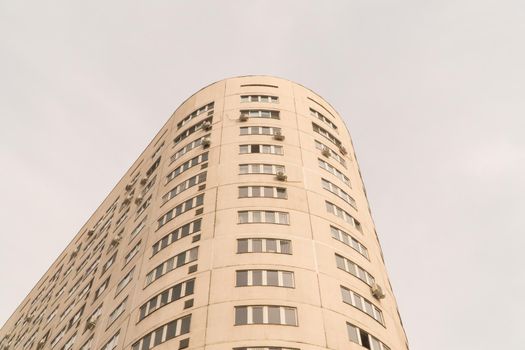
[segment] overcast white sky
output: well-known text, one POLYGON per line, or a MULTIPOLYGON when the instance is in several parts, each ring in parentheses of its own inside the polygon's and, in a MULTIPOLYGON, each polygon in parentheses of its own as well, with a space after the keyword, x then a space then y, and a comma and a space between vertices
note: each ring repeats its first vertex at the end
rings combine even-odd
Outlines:
POLYGON ((109 192, 179 104, 202 86, 227 77, 250 74, 268 74, 284 77, 309 87, 331 102, 345 118, 352 135, 398 303, 413 350, 522 349, 525 342, 524 251, 525 138, 525 4, 522 0, 268 1, 46 1, 0 0, 0 207, 0 325, 8 317, 109 192))

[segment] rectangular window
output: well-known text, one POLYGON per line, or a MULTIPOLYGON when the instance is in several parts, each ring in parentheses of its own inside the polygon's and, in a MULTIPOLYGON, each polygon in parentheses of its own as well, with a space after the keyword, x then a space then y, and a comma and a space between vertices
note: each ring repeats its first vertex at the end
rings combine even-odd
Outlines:
POLYGON ((127 219, 130 207, 129 209, 129 206, 126 210, 117 221, 115 225, 115 229, 117 228, 127 219))
POLYGON ((331 234, 333 238, 349 246, 362 255, 366 258, 369 259, 367 248, 363 245, 356 239, 349 234, 331 225, 330 226, 331 234))
POLYGON ((259 118, 276 119, 280 119, 280 115, 279 111, 273 110, 267 110, 251 109, 249 110, 242 110, 241 109, 240 114, 249 118, 259 118))
POLYGON ((327 171, 338 178, 350 187, 351 186, 349 178, 342 173, 331 165, 321 159, 318 159, 319 165, 319 167, 327 171))
POLYGON ((330 202, 326 201, 325 202, 327 211, 332 214, 342 219, 346 222, 351 225, 355 228, 360 232, 362 232, 362 228, 360 223, 350 214, 339 207, 330 202))
POLYGON ((297 318, 296 314, 297 312, 296 308, 284 306, 262 305, 260 306, 257 305, 253 306, 241 306, 235 307, 235 325, 262 324, 273 324, 297 326, 297 318))
POLYGON ((204 123, 208 123, 211 124, 213 119, 213 117, 209 117, 192 126, 185 130, 175 137, 174 142, 174 146, 175 146, 189 136, 194 133, 202 129, 204 123))
POLYGON ((152 195, 151 195, 138 207, 136 215, 137 217, 141 215, 148 207, 150 204, 152 199, 152 195))
POLYGON ((375 282, 374 277, 361 267, 355 263, 348 259, 338 254, 335 254, 336 262, 337 267, 347 272, 356 277, 370 286, 372 286, 375 282))
POLYGON ((194 111, 188 115, 178 123, 177 124, 177 129, 179 129, 193 119, 197 117, 206 112, 208 112, 207 115, 211 115, 213 112, 214 106, 214 102, 212 102, 199 108, 194 111))
POLYGON ((291 241, 283 239, 259 238, 247 238, 243 239, 237 239, 237 253, 270 253, 287 254, 291 254, 291 241))
POLYGON ((93 336, 91 336, 80 348, 79 350, 91 350, 92 342, 93 344, 93 336))
POLYGON ((236 273, 236 287, 253 286, 270 286, 283 287, 294 288, 294 273, 290 271, 270 270, 238 270, 236 273))
POLYGON ((334 159, 346 168, 346 162, 339 154, 329 147, 320 142, 316 140, 315 141, 315 147, 322 152, 327 152, 327 156, 334 159))
POLYGON ((199 195, 187 200, 170 210, 161 217, 158 221, 158 228, 160 228, 173 219, 190 210, 199 206, 203 205, 204 194, 199 194, 199 195))
POLYGON ((250 211, 239 211, 238 216, 239 224, 254 223, 266 223, 288 225, 289 223, 289 213, 285 212, 271 211, 265 211, 254 210, 250 211))
POLYGON ((367 314, 378 322, 384 326, 383 316, 382 315, 382 311, 368 300, 363 297, 359 294, 345 287, 341 286, 342 299, 346 303, 355 307, 361 311, 367 314))
POLYGON ((146 286, 150 284, 164 275, 173 270, 194 261, 198 260, 198 247, 196 247, 185 251, 165 261, 159 265, 151 271, 146 275, 146 286))
POLYGON ((192 187, 200 184, 206 181, 207 172, 205 171, 190 178, 182 182, 177 185, 162 197, 163 203, 165 203, 171 199, 172 199, 184 191, 192 187))
POLYGON ((199 164, 204 163, 208 161, 208 152, 205 152, 185 162, 179 166, 169 173, 166 177, 166 183, 168 183, 175 178, 181 174, 199 164))
POLYGON ((180 158, 185 154, 195 148, 201 146, 204 138, 208 138, 211 134, 207 134, 189 143, 177 151, 172 155, 170 159, 171 163, 179 159, 180 158))
POLYGON ((239 148, 239 153, 242 154, 255 154, 257 153, 266 154, 283 155, 283 148, 284 147, 275 145, 257 144, 249 144, 247 145, 240 145, 239 148))
POLYGON ((85 306, 84 304, 73 316, 69 321, 68 323, 67 330, 71 329, 72 327, 76 327, 78 324, 83 313, 85 306))
POLYGON ((66 332, 66 327, 63 328, 63 329, 59 331, 57 335, 51 340, 50 347, 52 348, 62 339, 66 332))
POLYGON ((354 198, 350 196, 350 195, 340 188, 326 179, 323 178, 321 179, 322 183, 322 187, 326 190, 334 194, 349 204, 355 209, 357 210, 356 202, 354 198))
POLYGON ((323 122, 331 127, 332 129, 337 130, 337 126, 328 118, 319 112, 311 108, 310 109, 310 114, 323 122))
POLYGON ((239 172, 241 175, 246 174, 264 174, 275 175, 279 172, 285 172, 285 167, 281 165, 271 164, 252 163, 250 164, 239 164, 239 172))
POLYGON ((133 267, 121 280, 118 284, 116 288, 116 294, 119 294, 130 282, 132 280, 135 267, 133 267))
POLYGON ((191 222, 181 226, 172 231, 163 237, 152 246, 153 250, 152 255, 156 254, 161 250, 180 239, 193 234, 201 231, 202 218, 197 219, 191 222))
POLYGON ((326 130, 315 123, 312 122, 312 125, 313 131, 323 136, 333 143, 335 145, 340 148, 342 144, 340 140, 336 138, 336 137, 326 130))
POLYGON ((272 135, 281 134, 281 128, 276 127, 262 126, 248 126, 244 127, 240 127, 240 135, 272 135))
POLYGON ((390 348, 376 338, 365 331, 361 329, 354 325, 347 322, 347 328, 349 339, 350 341, 358 344, 370 350, 390 350, 390 348))
POLYGON ((130 241, 134 239, 142 230, 145 226, 145 223, 147 219, 147 216, 146 215, 141 221, 133 230, 130 235, 130 241))
POLYGON ((128 264, 139 252, 140 251, 141 241, 139 241, 125 257, 124 262, 124 266, 128 264))
POLYGON ((161 292, 149 300, 140 307, 139 317, 139 321, 140 321, 155 311, 164 306, 185 297, 193 294, 194 292, 195 279, 191 279, 177 284, 161 292))
POLYGON ((104 264, 102 268, 102 272, 101 275, 102 275, 112 266, 116 259, 117 252, 115 252, 104 264))
POLYGON ((170 340, 181 335, 189 333, 190 329, 191 319, 191 314, 183 317, 170 322, 160 327, 149 333, 139 340, 132 345, 132 350, 148 350, 155 346, 170 340))
POLYGON ((272 103, 277 103, 279 102, 279 98, 277 96, 261 95, 241 95, 241 103, 253 102, 272 103))
POLYGON ((116 332, 109 340, 100 350, 111 350, 117 347, 119 335, 120 330, 116 332))
POLYGON ((253 198, 257 197, 286 199, 287 195, 286 188, 281 187, 261 186, 242 186, 238 188, 239 190, 239 198, 253 198))
POLYGON ((110 313, 108 321, 108 326, 112 324, 125 310, 127 301, 127 297, 110 313))

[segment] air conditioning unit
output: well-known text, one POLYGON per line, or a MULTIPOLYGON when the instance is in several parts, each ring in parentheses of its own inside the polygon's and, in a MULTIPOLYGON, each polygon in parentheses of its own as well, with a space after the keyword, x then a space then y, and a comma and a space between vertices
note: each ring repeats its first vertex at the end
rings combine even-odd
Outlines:
POLYGON ((371 287, 371 292, 374 297, 379 300, 385 298, 385 294, 383 293, 382 289, 378 284, 374 283, 371 287))
POLYGON ((212 128, 212 124, 208 121, 204 121, 206 122, 203 122, 202 127, 203 130, 207 131, 211 129, 212 128))
POLYGON ((280 171, 279 170, 276 174, 276 176, 277 180, 281 181, 285 181, 287 180, 287 176, 284 172, 280 171))
POLYGON ((204 148, 205 146, 205 148, 210 146, 211 142, 210 138, 206 137, 205 136, 202 140, 202 144, 204 148))
POLYGON ((239 121, 244 122, 248 120, 249 119, 247 114, 241 114, 239 118, 239 121))
POLYGON ((140 195, 135 199, 135 204, 137 204, 137 205, 141 203, 143 199, 143 197, 144 196, 140 195))
POLYGON ((91 229, 87 232, 88 237, 92 236, 94 234, 95 230, 91 229))
POLYGON ((339 145, 339 150, 341 154, 346 155, 348 153, 346 149, 342 144, 340 147, 339 145))
POLYGON ((95 328, 96 324, 96 320, 91 320, 86 323, 86 329, 91 330, 95 328))
POLYGON ((132 189, 133 187, 133 185, 131 184, 127 184, 125 187, 126 191, 128 191, 132 189))
POLYGON ((142 177, 140 181, 141 186, 142 185, 145 185, 147 183, 148 179, 148 177, 142 177))
POLYGON ((327 148, 323 148, 322 152, 321 152, 323 156, 328 157, 330 157, 331 153, 329 149, 327 148))
POLYGON ((33 315, 28 315, 27 317, 26 315, 25 321, 27 322, 31 322, 33 318, 33 315))
POLYGON ((275 140, 282 141, 286 138, 285 137, 281 132, 280 130, 274 132, 273 137, 275 140))
POLYGON ((120 235, 116 235, 111 241, 111 245, 115 246, 118 245, 122 238, 120 235))
POLYGON ((128 195, 123 201, 123 205, 129 204, 131 201, 133 197, 132 195, 128 195))
POLYGON ((45 344, 46 340, 45 339, 41 339, 38 343, 37 345, 37 349, 41 349, 45 344))
POLYGON ((79 251, 75 250, 71 253, 71 258, 75 258, 77 256, 78 252, 79 251))

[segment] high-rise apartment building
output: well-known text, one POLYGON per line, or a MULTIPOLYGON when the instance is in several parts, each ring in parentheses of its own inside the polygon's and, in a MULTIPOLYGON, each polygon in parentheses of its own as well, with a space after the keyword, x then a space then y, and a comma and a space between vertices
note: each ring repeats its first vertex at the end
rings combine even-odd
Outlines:
POLYGON ((219 81, 199 91, 182 104, 1 329, 0 350, 102 350, 197 349, 224 350, 409 349, 385 266, 350 137, 342 119, 328 103, 309 89, 286 80, 267 76, 246 76, 219 81))

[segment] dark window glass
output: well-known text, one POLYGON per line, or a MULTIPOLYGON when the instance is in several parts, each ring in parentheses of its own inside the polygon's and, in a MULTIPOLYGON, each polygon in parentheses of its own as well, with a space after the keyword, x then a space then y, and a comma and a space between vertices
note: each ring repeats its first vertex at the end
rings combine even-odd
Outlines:
POLYGON ((176 333, 176 321, 173 321, 169 323, 167 327, 166 340, 168 340, 174 338, 176 333))
POLYGON ((162 335, 164 327, 163 327, 154 332, 154 342, 153 346, 159 345, 162 341, 162 335))
POLYGON ((149 346, 150 344, 151 334, 147 334, 143 339, 142 348, 140 349, 144 350, 148 350, 150 348, 149 346))
POLYGON ((181 329, 181 333, 179 334, 185 334, 189 332, 190 330, 191 316, 187 316, 182 319, 181 329))
POLYGON ((269 270, 271 271, 267 271, 267 284, 270 286, 278 286, 278 273, 277 271, 273 271, 269 270))
POLYGON ((260 270, 253 270, 252 273, 252 281, 254 286, 257 286, 262 285, 262 271, 260 270))
POLYGON ((161 294, 161 298, 160 305, 162 306, 168 303, 169 291, 166 291, 161 294))
POLYGON ((238 253, 244 253, 248 252, 248 240, 246 239, 241 239, 239 240, 238 241, 238 253))
POLYGON ((268 323, 273 324, 280 324, 280 307, 270 306, 268 308, 268 323))
POLYGON ((235 310, 235 324, 240 325, 247 324, 247 308, 245 307, 237 307, 235 310))
POLYGON ((180 283, 172 288, 173 291, 172 296, 172 300, 176 300, 180 298, 181 296, 181 292, 182 286, 180 283))
POLYGON ((252 316, 252 320, 254 324, 262 324, 263 322, 263 307, 261 306, 255 306, 251 308, 253 313, 252 316))

